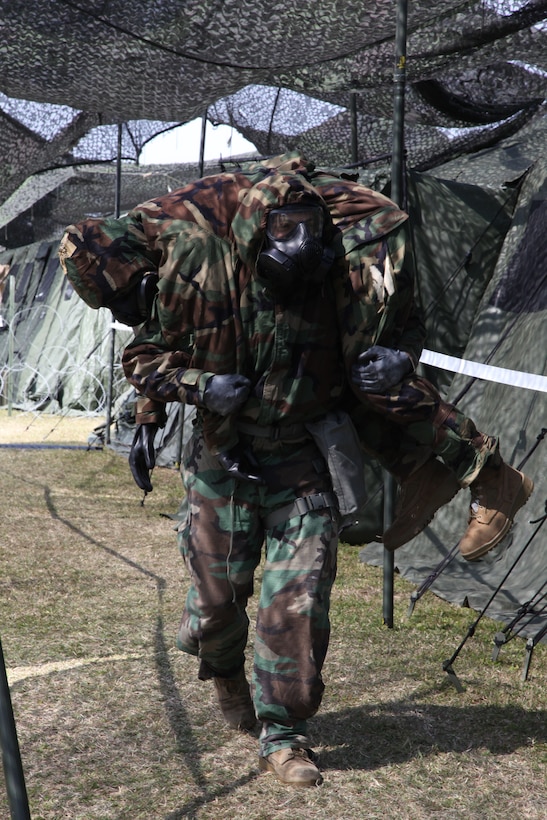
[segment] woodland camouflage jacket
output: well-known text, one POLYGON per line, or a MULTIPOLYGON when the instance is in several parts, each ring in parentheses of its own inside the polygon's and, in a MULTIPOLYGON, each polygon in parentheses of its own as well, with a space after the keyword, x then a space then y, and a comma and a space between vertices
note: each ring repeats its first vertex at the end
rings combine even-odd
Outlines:
POLYGON ((127 378, 147 400, 140 404, 137 422, 157 422, 166 402, 179 401, 197 405, 208 444, 216 453, 233 445, 237 435, 233 419, 223 419, 203 408, 203 388, 212 374, 238 372, 250 378, 254 389, 238 418, 260 424, 291 424, 316 418, 338 405, 349 381, 346 375, 357 355, 372 344, 391 345, 409 353, 417 363, 424 340, 424 327, 414 305, 412 265, 408 265, 405 223, 408 216, 382 195, 352 181, 316 169, 296 153, 249 165, 244 170, 207 177, 166 195, 141 204, 120 220, 89 220, 68 228, 60 247, 61 261, 77 292, 94 307, 107 303, 118 286, 123 289, 144 269, 157 268, 160 276, 155 314, 124 351, 123 364, 127 378), (297 296, 287 305, 275 305, 253 275, 269 209, 312 196, 329 212, 331 225, 330 246, 335 250, 335 261, 322 292, 297 296))

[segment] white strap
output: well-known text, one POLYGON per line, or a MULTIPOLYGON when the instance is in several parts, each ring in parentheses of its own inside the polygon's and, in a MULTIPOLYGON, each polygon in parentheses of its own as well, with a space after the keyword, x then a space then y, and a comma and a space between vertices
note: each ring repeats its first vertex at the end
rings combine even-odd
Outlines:
POLYGON ((487 365, 454 357, 424 349, 420 359, 421 363, 429 365, 445 370, 507 385, 543 392, 547 392, 547 380, 546 376, 487 365))

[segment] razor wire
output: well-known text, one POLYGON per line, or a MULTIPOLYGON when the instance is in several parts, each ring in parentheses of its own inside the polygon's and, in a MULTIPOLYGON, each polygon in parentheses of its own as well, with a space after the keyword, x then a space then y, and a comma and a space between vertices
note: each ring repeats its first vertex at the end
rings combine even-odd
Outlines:
MULTIPOLYGON (((67 330, 66 321, 54 307, 41 304, 19 309, 10 320, 3 319, 2 334, 6 339, 3 353, 0 347, 0 404, 5 407, 37 414, 47 409, 54 414, 104 415, 106 409, 110 364, 108 350, 109 327, 104 328, 101 335, 90 342, 89 349, 85 349, 76 335, 79 326, 67 330), (31 329, 24 339, 25 328, 31 329)), ((125 345, 119 340, 113 370, 113 402, 127 390, 127 383, 121 367, 121 350, 125 345)))

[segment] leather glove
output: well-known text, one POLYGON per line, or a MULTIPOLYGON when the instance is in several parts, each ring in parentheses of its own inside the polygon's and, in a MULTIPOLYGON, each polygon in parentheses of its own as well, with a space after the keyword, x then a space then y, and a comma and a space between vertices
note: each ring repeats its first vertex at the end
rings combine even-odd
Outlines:
POLYGON ((221 465, 233 478, 252 482, 257 484, 264 485, 265 481, 259 472, 259 466, 258 462, 250 448, 245 448, 240 445, 235 446, 217 455, 217 459, 221 465))
POLYGON ((245 402, 248 397, 250 392, 251 382, 244 376, 237 374, 226 374, 222 375, 215 375, 208 379, 203 394, 203 402, 208 409, 221 415, 226 416, 231 414, 235 411, 245 402))
POLYGON ((382 393, 389 389, 399 382, 414 369, 412 361, 408 354, 397 350, 380 346, 373 346, 359 356, 357 361, 352 367, 352 382, 362 391, 368 393, 382 393))
POLYGON ((146 493, 152 492, 153 488, 150 479, 150 471, 155 467, 155 454, 154 441, 156 433, 158 429, 158 425, 151 423, 147 424, 139 424, 136 429, 129 455, 129 465, 134 479, 138 487, 146 493))

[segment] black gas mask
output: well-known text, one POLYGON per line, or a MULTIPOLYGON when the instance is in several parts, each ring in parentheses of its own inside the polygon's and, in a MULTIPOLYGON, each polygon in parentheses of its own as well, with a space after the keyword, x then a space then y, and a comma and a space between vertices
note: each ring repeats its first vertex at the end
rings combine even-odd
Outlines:
POLYGON ((319 205, 295 204, 273 209, 268 215, 265 245, 257 260, 257 277, 275 294, 286 295, 301 286, 310 284, 321 285, 334 260, 334 253, 323 245, 324 219, 323 209, 319 205))
POLYGON ((108 306, 116 320, 123 324, 134 327, 148 321, 151 317, 159 279, 158 274, 154 272, 145 272, 143 276, 130 288, 117 295, 109 301, 108 306))

